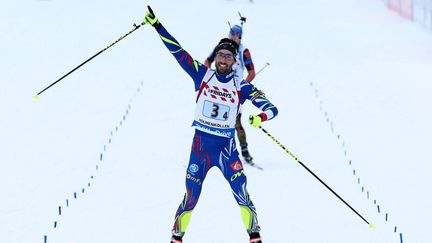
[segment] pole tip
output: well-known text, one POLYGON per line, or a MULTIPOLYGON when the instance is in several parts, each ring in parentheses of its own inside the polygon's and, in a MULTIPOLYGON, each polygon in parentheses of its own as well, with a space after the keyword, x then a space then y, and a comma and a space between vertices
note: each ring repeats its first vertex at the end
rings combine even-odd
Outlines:
POLYGON ((33 98, 34 100, 38 100, 39 99, 38 95, 34 95, 33 98))
POLYGON ((374 228, 374 224, 369 224, 369 228, 373 229, 374 228))

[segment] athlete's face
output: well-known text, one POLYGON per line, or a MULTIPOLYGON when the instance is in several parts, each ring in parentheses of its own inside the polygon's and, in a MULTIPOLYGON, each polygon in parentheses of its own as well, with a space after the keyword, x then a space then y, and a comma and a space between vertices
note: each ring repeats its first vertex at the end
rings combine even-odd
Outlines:
POLYGON ((224 49, 220 49, 216 54, 215 62, 218 73, 223 74, 228 74, 232 71, 232 67, 235 62, 236 61, 234 55, 229 51, 224 49))

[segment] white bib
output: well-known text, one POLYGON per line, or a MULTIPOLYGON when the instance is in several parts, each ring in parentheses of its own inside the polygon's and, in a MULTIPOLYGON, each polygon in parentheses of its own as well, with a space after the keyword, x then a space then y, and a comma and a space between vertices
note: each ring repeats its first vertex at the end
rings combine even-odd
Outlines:
POLYGON ((236 56, 236 62, 232 67, 239 79, 242 80, 243 78, 245 66, 243 57, 244 53, 244 46, 240 43, 238 52, 236 56))
POLYGON ((235 123, 239 108, 240 97, 239 96, 240 85, 238 79, 233 75, 233 79, 226 83, 219 82, 213 70, 208 70, 201 84, 200 90, 197 91, 197 102, 194 121, 192 125, 197 129, 212 134, 230 138, 234 136, 235 130, 235 123))

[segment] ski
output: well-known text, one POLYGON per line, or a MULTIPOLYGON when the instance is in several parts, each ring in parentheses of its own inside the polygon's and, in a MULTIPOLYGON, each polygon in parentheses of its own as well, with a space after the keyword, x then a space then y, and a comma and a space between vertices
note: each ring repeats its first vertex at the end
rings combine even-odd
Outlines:
POLYGON ((245 161, 245 163, 252 167, 256 168, 260 170, 263 170, 263 168, 255 163, 253 162, 249 162, 245 161))

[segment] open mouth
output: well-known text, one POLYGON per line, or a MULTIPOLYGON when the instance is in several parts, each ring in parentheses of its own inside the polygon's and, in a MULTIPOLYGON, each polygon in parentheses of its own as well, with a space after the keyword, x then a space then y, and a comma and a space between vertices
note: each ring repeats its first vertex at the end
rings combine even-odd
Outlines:
POLYGON ((223 69, 227 68, 228 65, 226 63, 222 63, 218 62, 220 63, 218 64, 220 68, 225 68, 223 69))

